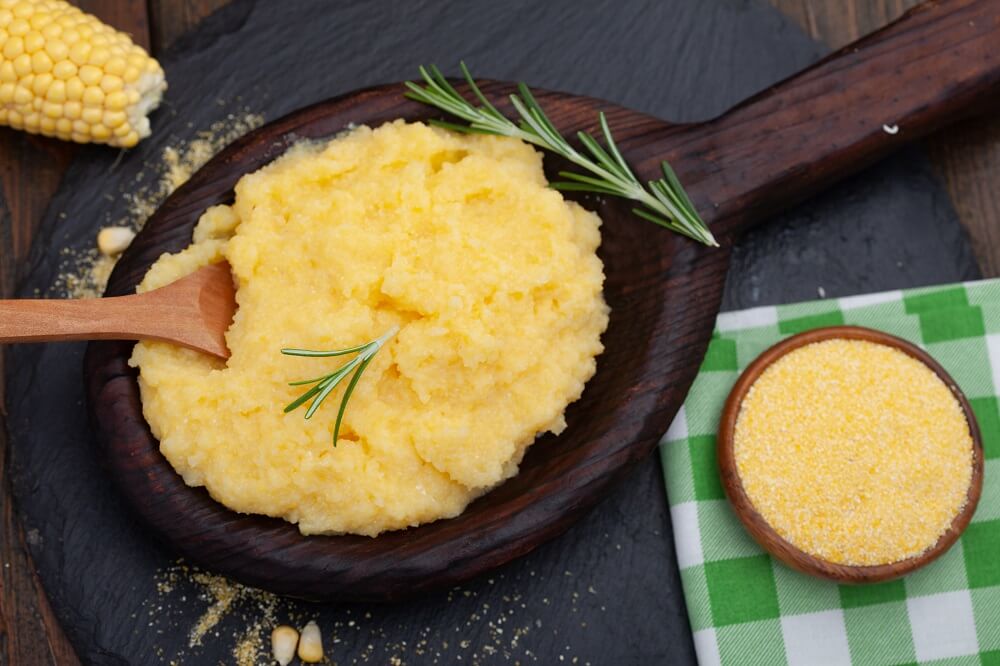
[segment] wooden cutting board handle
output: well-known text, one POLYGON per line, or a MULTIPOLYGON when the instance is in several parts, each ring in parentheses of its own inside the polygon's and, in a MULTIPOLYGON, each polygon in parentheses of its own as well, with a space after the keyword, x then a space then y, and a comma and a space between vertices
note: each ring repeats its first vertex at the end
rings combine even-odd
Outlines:
POLYGON ((633 147, 632 154, 641 154, 637 167, 642 174, 656 174, 660 159, 666 158, 676 167, 695 202, 718 236, 732 236, 902 146, 958 119, 998 108, 1000 97, 1000 0, 932 0, 909 11, 898 21, 824 59, 808 69, 760 93, 716 119, 696 127, 665 129, 659 139, 647 136, 643 147, 633 147))

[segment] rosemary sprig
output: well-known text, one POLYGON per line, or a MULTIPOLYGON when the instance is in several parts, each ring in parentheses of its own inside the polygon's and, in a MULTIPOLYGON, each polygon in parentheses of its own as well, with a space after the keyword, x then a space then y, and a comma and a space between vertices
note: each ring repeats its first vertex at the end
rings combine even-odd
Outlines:
POLYGON ((667 162, 660 162, 664 178, 648 182, 646 188, 636 177, 618 150, 603 112, 598 114, 607 150, 587 132, 577 132, 577 138, 589 154, 585 154, 572 147, 553 125, 524 83, 518 83, 518 94, 510 94, 510 100, 521 119, 516 124, 504 116, 487 100, 462 61, 460 67, 465 79, 480 107, 466 100, 448 81, 436 66, 419 67, 425 86, 406 81, 406 97, 437 108, 470 123, 465 125, 441 121, 430 121, 435 125, 460 132, 491 134, 517 138, 560 155, 593 175, 562 171, 558 174, 566 180, 550 184, 553 188, 566 191, 584 191, 623 197, 640 203, 643 207, 632 209, 637 216, 710 246, 718 245, 667 162))
POLYGON ((311 400, 310 404, 305 414, 305 419, 310 419, 319 407, 338 385, 353 372, 353 376, 349 382, 342 398, 333 434, 333 446, 337 445, 339 432, 348 402, 361 376, 383 345, 398 332, 399 327, 395 326, 379 338, 358 346, 337 350, 323 351, 289 348, 282 349, 281 353, 289 356, 310 357, 330 357, 357 354, 354 358, 330 374, 312 379, 290 382, 289 386, 303 386, 312 384, 313 386, 284 408, 284 412, 289 413, 311 400))

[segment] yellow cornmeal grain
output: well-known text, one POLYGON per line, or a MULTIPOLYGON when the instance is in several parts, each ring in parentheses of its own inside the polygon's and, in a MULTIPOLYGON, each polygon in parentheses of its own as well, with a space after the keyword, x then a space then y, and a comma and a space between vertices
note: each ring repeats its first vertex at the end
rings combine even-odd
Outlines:
POLYGON ((764 371, 744 397, 735 430, 734 453, 740 478, 754 507, 780 535, 800 549, 834 563, 860 566, 890 563, 918 555, 934 544, 965 505, 972 472, 973 444, 964 412, 946 385, 926 365, 892 347, 859 340, 834 339, 806 345, 783 356, 764 371))
POLYGON ((375 129, 359 128, 324 145, 304 145, 238 183, 234 205, 208 209, 195 231, 194 244, 180 254, 162 256, 147 274, 140 292, 164 285, 208 262, 228 258, 237 280, 239 309, 226 341, 233 355, 226 365, 197 353, 163 343, 137 344, 132 361, 139 368, 144 413, 166 457, 190 485, 205 486, 214 498, 237 511, 282 517, 297 524, 303 533, 378 533, 457 515, 471 500, 515 473, 526 449, 540 432, 564 429, 563 409, 578 397, 594 371, 609 313, 602 296, 603 266, 597 255, 600 219, 546 186, 540 153, 518 140, 461 134, 399 121, 375 129), (281 348, 337 349, 371 341, 397 325, 401 329, 374 358, 352 395, 336 449, 330 440, 343 388, 337 390, 308 422, 299 412, 281 412, 303 389, 286 383, 329 373, 343 361, 282 356, 281 348))

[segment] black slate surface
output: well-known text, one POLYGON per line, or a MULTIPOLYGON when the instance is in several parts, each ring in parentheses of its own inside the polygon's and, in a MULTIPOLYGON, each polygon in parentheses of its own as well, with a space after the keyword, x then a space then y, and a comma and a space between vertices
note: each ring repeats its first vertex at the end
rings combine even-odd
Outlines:
MULTIPOLYGON (((123 194, 150 183, 164 146, 190 139, 219 120, 249 110, 273 119, 302 105, 368 85, 413 77, 418 63, 452 65, 463 57, 480 77, 527 80, 535 85, 601 97, 675 121, 704 119, 813 61, 822 51, 775 11, 748 0, 527 1, 408 2, 236 1, 179 42, 164 59, 170 85, 166 108, 154 116, 155 135, 125 155, 90 147, 75 161, 43 224, 20 294, 51 293, 67 248, 89 248, 100 225, 125 216, 130 203, 123 194)), ((393 655, 408 663, 693 663, 693 649, 679 584, 659 464, 652 459, 566 536, 466 587, 395 606, 319 606, 284 599, 274 603, 274 620, 318 618, 326 636, 327 654, 337 663, 388 663, 393 655)), ((97 664, 232 663, 236 641, 260 614, 257 598, 240 598, 200 646, 189 646, 189 633, 208 606, 197 584, 181 575, 169 588, 157 587, 176 559, 142 530, 95 462, 84 409, 81 373, 82 345, 19 346, 11 355, 7 380, 15 495, 39 573, 57 614, 84 661, 97 664)), ((949 203, 918 150, 874 168, 750 235, 736 252, 725 299, 727 309, 815 297, 820 286, 829 296, 976 277, 973 260, 949 203)))

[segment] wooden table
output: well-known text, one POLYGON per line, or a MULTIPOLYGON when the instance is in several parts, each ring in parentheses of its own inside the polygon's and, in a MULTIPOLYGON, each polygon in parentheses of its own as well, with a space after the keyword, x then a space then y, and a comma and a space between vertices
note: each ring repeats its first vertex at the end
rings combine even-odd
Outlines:
MULTIPOLYGON (((950 194, 968 234, 984 276, 1000 276, 1000 170, 1000 119, 983 119, 953 127, 927 141, 927 149, 950 194)), ((0 579, 0 664, 74 664, 79 662, 52 614, 25 550, 23 535, 12 510, 6 473, 4 430, 0 427, 0 515, 0 554, 4 563, 0 579)), ((0 210, 0 298, 13 293, 18 267, 27 254, 33 234, 62 175, 75 154, 75 146, 0 128, 0 179, 10 215, 0 210)), ((129 33, 139 43, 159 54, 172 40, 227 0, 73 0, 76 4, 129 33)), ((768 0, 802 26, 811 36, 837 48, 891 21, 920 0, 768 0)), ((0 409, 3 386, 0 382, 0 409)))

